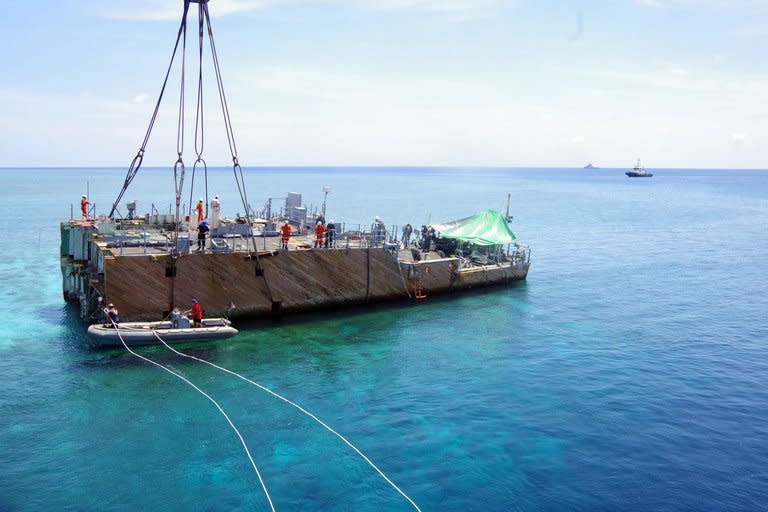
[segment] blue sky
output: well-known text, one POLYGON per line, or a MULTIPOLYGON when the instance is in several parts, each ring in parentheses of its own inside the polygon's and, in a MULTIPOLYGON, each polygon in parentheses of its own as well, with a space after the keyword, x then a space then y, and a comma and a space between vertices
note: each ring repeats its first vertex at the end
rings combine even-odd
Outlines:
MULTIPOLYGON (((607 167, 628 167, 640 156, 648 167, 767 168, 768 153, 768 2, 759 0, 210 0, 213 27, 241 161, 245 166, 298 165, 581 166, 588 162, 607 167)), ((141 143, 170 56, 183 0, 63 0, 56 2, 5 2, 0 20, 5 49, 0 57, 5 72, 0 87, 0 150, 4 166, 127 166, 141 143)), ((179 75, 175 72, 148 149, 145 165, 172 165, 175 160, 175 127, 179 75)), ((206 159, 211 166, 230 163, 213 81, 206 81, 206 159)), ((195 106, 192 79, 187 90, 187 107, 195 106)), ((194 161, 189 130, 185 158, 194 161)), ((208 78, 213 79, 209 58, 204 64, 208 78)))

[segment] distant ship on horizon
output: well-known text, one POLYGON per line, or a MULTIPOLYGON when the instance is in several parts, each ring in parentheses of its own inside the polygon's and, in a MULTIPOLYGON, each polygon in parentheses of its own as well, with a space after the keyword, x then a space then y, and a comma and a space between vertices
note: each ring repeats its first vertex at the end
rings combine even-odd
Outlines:
POLYGON ((599 167, 595 166, 590 162, 582 168, 586 169, 599 169, 599 167))
POLYGON ((647 172, 644 167, 642 167, 640 159, 638 158, 636 163, 633 169, 624 173, 629 177, 652 177, 653 173, 647 172))

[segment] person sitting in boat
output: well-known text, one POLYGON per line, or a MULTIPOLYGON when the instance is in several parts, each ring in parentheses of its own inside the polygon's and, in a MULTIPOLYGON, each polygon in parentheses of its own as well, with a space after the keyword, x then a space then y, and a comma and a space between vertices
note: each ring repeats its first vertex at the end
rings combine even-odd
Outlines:
POLYGON ((170 314, 171 326, 172 329, 178 329, 180 326, 180 322, 182 315, 178 308, 174 308, 171 312, 170 314))
POLYGON ((118 311, 114 304, 109 303, 105 311, 107 320, 111 326, 116 327, 119 325, 119 320, 118 311))
POLYGON ((203 315, 202 308, 197 299, 193 297, 192 301, 192 305, 191 309, 185 312, 185 314, 191 314, 193 322, 193 327, 202 327, 202 321, 203 315))

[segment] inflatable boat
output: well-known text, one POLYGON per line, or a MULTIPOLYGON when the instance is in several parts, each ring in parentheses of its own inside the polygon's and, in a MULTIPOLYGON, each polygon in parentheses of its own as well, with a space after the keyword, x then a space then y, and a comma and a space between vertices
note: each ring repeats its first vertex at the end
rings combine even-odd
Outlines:
POLYGON ((230 321, 224 318, 211 318, 202 320, 202 327, 191 327, 188 322, 183 322, 175 326, 169 321, 143 322, 123 322, 116 328, 111 325, 101 324, 94 324, 88 327, 88 333, 97 346, 122 346, 121 337, 129 346, 138 345, 159 344, 158 336, 169 344, 181 342, 218 340, 228 338, 237 334, 238 330, 232 327, 230 321))

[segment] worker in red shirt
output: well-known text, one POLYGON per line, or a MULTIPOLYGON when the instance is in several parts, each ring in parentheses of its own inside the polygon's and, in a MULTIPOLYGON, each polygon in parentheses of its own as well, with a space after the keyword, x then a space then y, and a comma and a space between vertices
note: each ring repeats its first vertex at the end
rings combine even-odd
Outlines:
POLYGON ((317 248, 323 247, 324 239, 325 228, 322 222, 318 221, 316 225, 314 230, 316 235, 316 239, 314 247, 317 248))
POLYGON ((202 198, 198 201, 198 202, 196 206, 197 218, 197 224, 201 223, 204 217, 203 216, 204 204, 202 198))
POLYGON ((281 249, 288 250, 288 242, 291 235, 292 229, 287 219, 281 227, 281 249))
POLYGON ((81 198, 81 210, 83 219, 86 220, 88 219, 88 207, 90 203, 89 202, 86 195, 82 195, 81 198))
POLYGON ((191 314, 193 322, 193 327, 202 327, 202 321, 203 315, 202 308, 197 299, 193 297, 192 301, 192 305, 191 309, 186 312, 186 314, 191 314))

